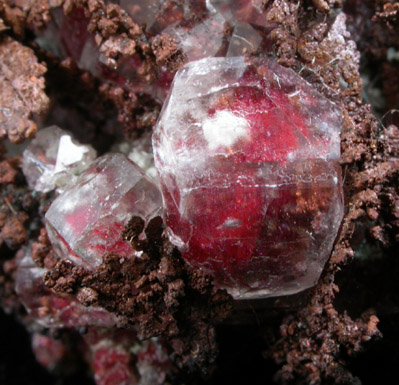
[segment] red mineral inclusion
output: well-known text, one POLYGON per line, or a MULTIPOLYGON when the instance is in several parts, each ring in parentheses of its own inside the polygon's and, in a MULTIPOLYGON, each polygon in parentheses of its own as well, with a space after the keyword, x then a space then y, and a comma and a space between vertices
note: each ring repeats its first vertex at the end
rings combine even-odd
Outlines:
MULTIPOLYGON (((192 263, 210 264, 215 275, 222 280, 227 271, 237 282, 241 281, 254 254, 262 229, 262 220, 265 214, 262 210, 264 203, 264 194, 262 190, 234 183, 227 192, 221 195, 219 191, 207 190, 195 195, 195 205, 202 208, 195 219, 196 225, 190 243, 189 249, 183 256, 192 263), (229 218, 235 218, 235 222, 228 226, 229 218)), ((268 96, 261 89, 250 87, 239 87, 233 89, 230 95, 225 95, 216 102, 216 106, 207 112, 212 118, 218 111, 227 110, 239 116, 242 111, 246 111, 246 118, 251 131, 251 140, 244 140, 227 151, 232 153, 227 157, 235 165, 262 162, 287 162, 288 155, 298 149, 298 134, 291 129, 294 125, 303 136, 310 139, 304 116, 289 103, 288 96, 278 89, 271 89, 268 96), (289 120, 281 119, 281 115, 289 116, 289 120), (273 92, 273 102, 269 97, 273 92)), ((269 208, 269 212, 274 212, 273 216, 279 215, 279 206, 295 205, 296 195, 285 189, 269 208)), ((231 174, 232 179, 238 179, 240 171, 232 173, 231 163, 224 165, 222 158, 218 167, 221 175, 231 174)), ((290 228, 283 228, 280 238, 289 238, 290 228)), ((247 72, 243 77, 243 84, 247 83, 253 73, 247 72)), ((167 223, 172 229, 179 225, 174 220, 167 223)), ((244 171, 253 178, 257 169, 244 171)))
POLYGON ((287 294, 301 290, 315 284, 333 241, 334 233, 339 223, 342 204, 339 183, 339 168, 334 158, 339 151, 338 133, 340 121, 337 109, 295 74, 266 59, 260 59, 253 65, 247 64, 243 58, 218 59, 214 58, 192 63, 178 73, 156 129, 154 137, 154 148, 166 209, 166 221, 171 238, 180 248, 185 259, 194 267, 204 269, 213 274, 220 285, 227 288, 238 297, 250 297, 287 294), (215 84, 206 90, 208 79, 215 78, 215 84), (313 112, 319 113, 314 119, 313 112))

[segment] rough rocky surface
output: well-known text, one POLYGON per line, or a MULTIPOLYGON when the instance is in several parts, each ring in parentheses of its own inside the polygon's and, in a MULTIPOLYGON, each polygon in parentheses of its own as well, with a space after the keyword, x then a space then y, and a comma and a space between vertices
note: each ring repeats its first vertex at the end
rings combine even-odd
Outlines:
POLYGON ((140 257, 123 260, 117 255, 109 255, 104 258, 103 262, 94 272, 88 271, 67 261, 59 261, 52 271, 46 274, 45 280, 46 286, 57 292, 76 294, 83 303, 99 305, 119 315, 127 317, 128 323, 135 324, 138 328, 139 338, 162 336, 169 341, 178 365, 193 370, 209 370, 208 365, 213 364, 216 358, 217 347, 214 340, 215 334, 214 326, 228 315, 231 306, 230 297, 223 291, 218 291, 213 287, 211 278, 199 272, 187 270, 177 251, 162 235, 162 221, 160 217, 154 218, 145 229, 147 240, 138 240, 144 228, 144 221, 139 217, 133 217, 125 230, 124 238, 131 240, 133 248, 144 252, 140 257))
POLYGON ((0 138, 7 137, 12 143, 18 143, 28 138, 32 138, 36 134, 37 127, 32 119, 32 115, 43 113, 48 109, 49 101, 47 96, 44 92, 44 80, 43 76, 46 71, 45 65, 38 63, 37 59, 32 50, 9 37, 3 37, 0 41, 0 54, 2 58, 0 69, 0 81, 2 85, 0 96, 0 138))
MULTIPOLYGON (((220 355, 212 384, 228 380, 237 384, 270 382, 278 368, 268 360, 261 360, 262 351, 276 359, 282 369, 278 377, 282 382, 301 383, 358 383, 357 377, 365 384, 380 382, 391 383, 396 373, 399 337, 397 331, 397 276, 399 272, 396 255, 398 227, 398 164, 397 120, 394 113, 384 114, 397 107, 397 61, 398 39, 397 4, 393 1, 352 1, 322 0, 304 1, 276 0, 262 4, 262 15, 272 26, 269 37, 271 52, 278 57, 281 64, 292 68, 329 98, 342 104, 345 121, 341 144, 342 154, 341 159, 346 187, 346 215, 332 258, 317 288, 308 294, 298 312, 278 304, 262 312, 248 304, 247 318, 254 314, 257 321, 249 326, 225 325, 218 328, 220 355), (365 343, 371 336, 378 336, 377 319, 384 338, 365 343), (361 341, 365 351, 356 356, 361 341), (382 124, 376 117, 376 113, 383 117, 382 124), (364 88, 359 73, 361 69, 364 88), (362 90, 366 103, 361 99, 362 90), (357 43, 357 51, 351 40, 357 43), (363 60, 359 64, 359 52, 363 60), (374 308, 375 314, 367 310, 374 308), (270 316, 262 319, 261 314, 270 316)), ((99 82, 76 68, 71 60, 58 61, 45 55, 36 47, 40 60, 46 60, 49 72, 47 76, 49 90, 58 108, 50 111, 49 119, 53 125, 58 115, 55 111, 62 111, 72 125, 71 116, 78 117, 84 134, 104 149, 105 126, 106 116, 117 112, 128 133, 133 137, 154 124, 160 106, 148 97, 139 97, 114 84, 99 82), (80 96, 81 105, 76 106, 76 94, 80 96)), ((2 229, 0 284, 1 302, 6 308, 21 312, 14 290, 15 251, 27 240, 38 236, 43 209, 38 207, 43 198, 34 196, 28 191, 18 168, 18 160, 3 155, 0 216, 2 229)), ((30 28, 44 26, 51 18, 49 1, 22 0, 15 2, 0 1, 1 37, 10 35, 26 44, 31 44, 30 28)), ((33 365, 33 356, 28 355, 28 342, 22 331, 4 315, 4 325, 14 330, 13 339, 1 329, 9 348, 3 356, 5 382, 55 383, 55 378, 47 376, 33 365), (23 371, 18 363, 28 363, 23 371)), ((115 5, 105 10, 102 1, 80 1, 92 21, 91 27, 98 35, 101 44, 111 36, 113 42, 118 42, 117 35, 125 33, 136 42, 137 24, 125 20, 115 5)), ((173 68, 182 64, 177 60, 176 47, 168 38, 155 36, 151 43, 143 41, 137 45, 148 64, 142 76, 163 61, 173 68)), ((202 301, 202 312, 190 313, 191 299, 186 296, 180 301, 182 313, 191 314, 196 320, 209 312, 202 301)), ((67 13, 71 11, 75 1, 52 1, 51 5, 62 5, 67 13)), ((90 302, 96 298, 92 291, 84 290, 78 295, 83 301, 90 302)), ((74 381, 62 376, 62 383, 88 383, 85 374, 74 381)), ((41 242, 36 254, 39 260, 48 246, 41 242)), ((208 321, 203 321, 200 331, 210 331, 208 321)), ((185 352, 184 344, 177 339, 176 346, 185 352)), ((202 338, 203 343, 209 347, 213 340, 202 338)), ((181 362, 190 361, 188 353, 181 362)), ((112 275, 113 267, 109 267, 107 274, 112 275)))

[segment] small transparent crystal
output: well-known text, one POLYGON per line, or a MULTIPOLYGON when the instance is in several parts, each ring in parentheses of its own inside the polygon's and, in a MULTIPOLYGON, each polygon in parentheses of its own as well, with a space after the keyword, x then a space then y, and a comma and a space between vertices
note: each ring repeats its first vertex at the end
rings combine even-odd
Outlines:
POLYGON ((86 169, 96 157, 96 152, 91 145, 82 145, 72 138, 72 134, 55 126, 50 126, 39 131, 36 137, 23 152, 23 171, 28 183, 29 187, 36 191, 47 192, 55 189, 59 192, 63 191, 67 185, 74 182, 79 174, 86 169))
POLYGON ((160 213, 162 205, 161 196, 158 188, 150 178, 146 176, 141 169, 122 154, 109 153, 97 159, 78 179, 75 184, 58 197, 52 204, 46 213, 45 220, 49 238, 57 254, 89 269, 94 269, 102 263, 102 257, 106 254, 114 254, 124 257, 130 257, 135 253, 129 242, 122 240, 122 231, 132 216, 140 216, 146 223, 160 213))

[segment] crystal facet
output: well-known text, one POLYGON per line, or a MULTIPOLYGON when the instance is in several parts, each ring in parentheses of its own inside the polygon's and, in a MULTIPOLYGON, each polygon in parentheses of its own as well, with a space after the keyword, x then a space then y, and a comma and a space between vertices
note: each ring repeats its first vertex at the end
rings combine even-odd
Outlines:
POLYGON ((47 212, 45 218, 49 238, 57 254, 89 269, 94 269, 102 263, 102 257, 109 252, 124 257, 132 256, 134 252, 129 242, 122 240, 121 235, 126 224, 132 216, 141 216, 146 223, 155 216, 159 215, 162 205, 160 192, 154 183, 144 174, 142 170, 122 154, 108 154, 97 159, 78 179, 75 185, 67 190, 54 201, 47 212))
POLYGON ((153 137, 154 153, 165 205, 165 218, 170 239, 179 247, 188 263, 213 274, 218 284, 226 288, 237 298, 253 298, 296 293, 315 284, 330 253, 343 213, 341 177, 339 164, 341 116, 339 109, 291 70, 281 67, 272 59, 228 58, 211 58, 189 63, 177 73, 168 99, 165 103, 153 137))
POLYGON ((128 154, 128 158, 135 163, 149 176, 155 181, 157 181, 157 173, 155 168, 153 151, 151 137, 152 139, 152 133, 149 132, 144 134, 138 139, 133 142, 130 150, 128 154))
POLYGON ((23 171, 29 185, 29 187, 37 191, 46 192, 56 189, 60 192, 69 184, 74 182, 78 174, 88 168, 91 163, 96 157, 96 151, 89 145, 80 145, 73 139, 70 133, 55 126, 51 126, 39 131, 36 137, 23 152, 23 171))

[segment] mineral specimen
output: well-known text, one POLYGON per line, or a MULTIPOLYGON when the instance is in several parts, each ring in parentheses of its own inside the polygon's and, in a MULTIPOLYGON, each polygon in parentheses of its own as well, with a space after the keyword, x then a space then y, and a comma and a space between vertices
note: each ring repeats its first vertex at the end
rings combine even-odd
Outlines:
POLYGON ((75 328, 91 326, 102 327, 113 327, 117 322, 117 317, 111 313, 102 308, 94 306, 86 307, 81 304, 71 295, 57 294, 46 288, 43 281, 43 277, 47 270, 39 267, 32 260, 29 248, 18 264, 16 274, 15 289, 33 322, 43 327, 54 328, 75 328))
POLYGON ((46 214, 45 219, 49 238, 57 254, 89 269, 93 269, 102 263, 102 257, 109 252, 122 257, 130 257, 135 253, 129 242, 122 240, 121 234, 126 224, 132 216, 140 216, 146 223, 159 213, 162 205, 160 192, 154 183, 144 174, 142 170, 122 154, 107 154, 97 159, 78 179, 75 185, 68 189, 53 202, 46 214))
POLYGON ((152 0, 148 1, 130 0, 114 0, 105 3, 116 3, 143 28, 152 47, 157 47, 163 53, 157 60, 160 66, 151 69, 146 57, 142 55, 135 41, 122 36, 96 40, 94 35, 90 31, 90 21, 80 7, 75 7, 66 15, 58 8, 51 10, 52 20, 43 31, 36 31, 36 42, 44 49, 63 59, 69 57, 74 60, 79 68, 90 71, 93 75, 106 82, 117 84, 129 91, 149 94, 162 104, 166 96, 178 65, 171 69, 167 64, 169 55, 178 56, 180 64, 208 57, 221 56, 236 56, 269 50, 265 44, 268 31, 268 24, 263 13, 264 7, 260 1, 168 1, 152 0), (171 51, 168 55, 163 42, 169 41, 171 51))
POLYGON ((237 298, 251 298, 291 294, 308 288, 315 284, 329 255, 343 215, 341 176, 339 167, 341 114, 339 108, 321 95, 305 81, 293 72, 278 65, 271 59, 233 58, 211 58, 189 63, 177 73, 168 99, 165 103, 153 136, 154 154, 164 200, 167 230, 172 242, 177 245, 188 263, 213 274, 218 284, 237 298))
POLYGON ((76 177, 88 167, 96 157, 96 152, 91 145, 80 145, 73 139, 70 133, 55 126, 50 126, 39 131, 36 137, 23 152, 23 171, 28 183, 29 187, 36 191, 47 192, 56 189, 60 192, 64 190, 67 185, 76 181, 76 177))

